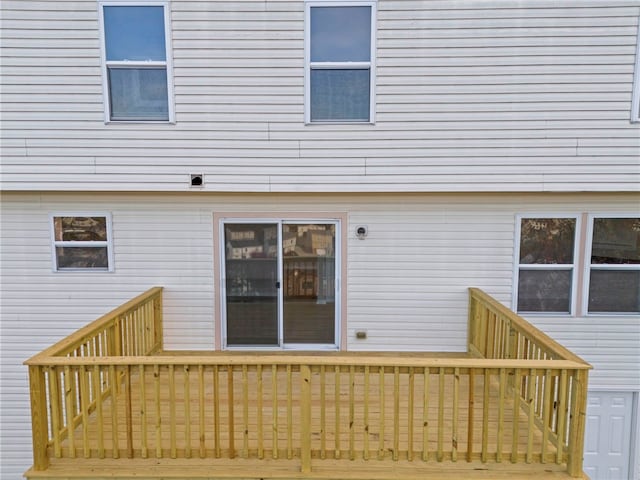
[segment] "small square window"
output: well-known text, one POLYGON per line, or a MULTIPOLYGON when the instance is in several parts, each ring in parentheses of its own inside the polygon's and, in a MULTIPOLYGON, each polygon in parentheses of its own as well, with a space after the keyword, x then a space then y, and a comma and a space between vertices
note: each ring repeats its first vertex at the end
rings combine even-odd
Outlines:
POLYGON ((375 2, 355 2, 340 4, 321 2, 307 2, 306 69, 306 123, 339 122, 369 123, 373 121, 375 54, 374 36, 375 2))
POLYGON ((571 314, 572 310, 574 277, 575 271, 575 242, 577 223, 577 218, 539 218, 520 218, 517 258, 518 263, 515 301, 517 312, 559 313, 571 314))
POLYGON ((103 30, 104 48, 104 68, 107 121, 172 121, 173 114, 170 99, 170 79, 168 38, 166 38, 167 26, 167 5, 151 3, 142 5, 103 2, 100 9, 103 30))
POLYGON ((589 282, 587 304, 588 313, 620 313, 635 314, 640 313, 640 218, 628 217, 593 217, 591 227, 591 244, 588 280, 589 282))
POLYGON ((106 215, 86 216, 76 216, 54 215, 52 218, 54 271, 82 271, 86 270, 109 271, 113 270, 110 217, 106 215))

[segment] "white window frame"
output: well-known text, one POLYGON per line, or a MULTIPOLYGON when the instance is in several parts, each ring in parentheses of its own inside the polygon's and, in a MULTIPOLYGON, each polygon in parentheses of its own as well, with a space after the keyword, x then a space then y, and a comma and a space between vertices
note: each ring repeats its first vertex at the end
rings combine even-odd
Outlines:
POLYGON ((100 0, 98 5, 100 40, 104 106, 105 112, 105 123, 138 123, 175 124, 175 118, 172 51, 171 42, 171 25, 169 2, 153 0, 122 0, 118 1, 100 0), (166 61, 106 61, 106 41, 104 19, 104 6, 161 6, 164 10, 165 57, 166 61), (129 119, 123 120, 111 119, 111 93, 109 89, 108 67, 135 68, 143 68, 164 67, 166 70, 167 86, 168 120, 147 120, 143 119, 137 120, 129 119))
POLYGON ((599 270, 606 270, 627 271, 640 270, 640 264, 591 264, 593 240, 594 220, 597 218, 608 218, 612 219, 619 218, 633 218, 639 214, 630 212, 628 213, 615 213, 617 214, 606 213, 602 214, 594 213, 588 215, 588 222, 586 234, 586 242, 584 268, 583 302, 582 307, 584 315, 597 317, 608 316, 637 316, 638 312, 589 312, 589 307, 590 275, 592 269, 599 270))
POLYGON ((111 214, 103 212, 56 212, 49 215, 49 221, 51 234, 52 256, 52 264, 53 272, 59 273, 72 272, 114 272, 114 266, 112 224, 111 214), (104 217, 106 222, 107 241, 57 241, 55 235, 55 219, 61 217, 104 217), (107 268, 59 268, 56 247, 73 248, 78 247, 107 248, 107 260, 108 264, 107 268))
POLYGON ((631 116, 630 121, 633 123, 640 123, 640 27, 639 25, 636 43, 635 65, 634 74, 633 89, 631 109, 631 116))
POLYGON ((578 277, 580 236, 581 228, 581 216, 577 214, 547 213, 540 214, 520 214, 516 215, 515 241, 514 250, 514 260, 512 306, 512 310, 520 314, 540 316, 567 317, 574 316, 576 309, 576 297, 578 277), (530 218, 551 219, 575 219, 575 227, 573 251, 573 264, 520 264, 521 227, 522 220, 530 218), (528 270, 572 270, 569 310, 568 312, 556 312, 518 311, 519 275, 521 268, 528 270))
POLYGON ((359 1, 313 0, 305 0, 305 51, 304 55, 305 71, 305 98, 304 102, 305 114, 305 124, 315 125, 332 124, 375 124, 375 120, 376 50, 377 0, 359 1), (310 62, 311 37, 310 33, 311 19, 311 8, 320 6, 325 7, 353 7, 363 6, 371 8, 371 17, 370 62, 310 62), (369 109, 369 121, 334 120, 316 121, 311 120, 311 69, 368 69, 370 74, 369 109))

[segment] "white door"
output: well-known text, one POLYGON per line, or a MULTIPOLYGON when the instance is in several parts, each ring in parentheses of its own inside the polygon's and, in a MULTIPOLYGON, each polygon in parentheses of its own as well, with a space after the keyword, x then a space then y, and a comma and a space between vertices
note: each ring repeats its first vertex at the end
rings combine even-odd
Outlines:
POLYGON ((593 480, 628 480, 629 476, 631 438, 632 406, 633 393, 629 392, 603 392, 589 391, 588 398, 584 459, 583 468, 585 473, 593 480))

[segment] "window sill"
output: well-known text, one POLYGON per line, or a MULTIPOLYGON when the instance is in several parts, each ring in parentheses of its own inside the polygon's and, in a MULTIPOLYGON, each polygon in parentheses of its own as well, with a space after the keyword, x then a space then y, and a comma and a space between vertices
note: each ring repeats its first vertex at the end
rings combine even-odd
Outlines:
POLYGON ((109 120, 104 122, 106 126, 107 125, 130 124, 142 124, 163 125, 176 125, 176 121, 166 120, 109 120))
POLYGON ((375 121, 312 121, 314 122, 308 121, 310 122, 305 122, 305 126, 321 126, 325 125, 332 126, 339 125, 344 126, 348 125, 367 126, 375 126, 375 121))

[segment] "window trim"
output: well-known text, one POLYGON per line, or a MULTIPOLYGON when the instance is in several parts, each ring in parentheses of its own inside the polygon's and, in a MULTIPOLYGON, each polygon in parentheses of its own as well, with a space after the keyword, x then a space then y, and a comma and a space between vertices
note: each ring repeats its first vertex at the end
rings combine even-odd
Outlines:
MULTIPOLYGON (((640 123, 640 26, 639 24, 636 42, 636 48, 635 61, 631 108, 630 115, 630 119, 631 123, 640 123)), ((639 22, 640 24, 640 17, 639 22)))
POLYGON ((375 124, 376 64, 376 43, 377 33, 376 29, 377 11, 377 0, 361 0, 347 1, 325 0, 305 0, 304 52, 304 113, 306 125, 333 125, 337 124, 370 125, 375 124), (365 6, 371 8, 371 17, 370 62, 310 62, 311 38, 310 34, 311 18, 311 8, 319 6, 326 7, 352 7, 365 6), (333 120, 317 121, 311 121, 311 69, 369 69, 369 120, 365 121, 333 120))
POLYGON ((49 221, 51 236, 52 260, 52 269, 54 273, 65 273, 69 272, 76 273, 81 272, 102 273, 114 271, 113 239, 111 214, 104 212, 54 212, 49 214, 49 221), (57 241, 55 237, 55 219, 61 217, 104 217, 106 222, 107 241, 57 241), (107 260, 108 264, 107 268, 59 268, 56 247, 64 247, 68 248, 81 247, 107 248, 107 260))
POLYGON ((173 63, 171 39, 171 23, 169 1, 155 0, 98 0, 99 30, 103 92, 104 114, 104 120, 105 124, 147 123, 152 124, 175 124, 174 86, 173 81, 173 63), (106 55, 106 41, 104 19, 104 6, 159 6, 163 7, 165 45, 165 61, 113 61, 107 62, 106 55), (111 100, 108 75, 109 66, 115 67, 136 68, 145 68, 162 67, 166 68, 167 88, 168 120, 134 119, 117 120, 111 118, 111 100))
MULTIPOLYGON (((638 316, 638 312, 589 312, 590 274, 594 264, 591 263, 593 240, 594 220, 597 218, 608 218, 612 219, 619 218, 633 218, 637 213, 628 212, 626 213, 592 213, 588 214, 588 220, 586 232, 585 246, 585 250, 583 282, 582 309, 584 316, 592 317, 625 316, 623 317, 638 316)), ((596 270, 640 270, 640 264, 596 264, 596 270)))
POLYGON ((520 314, 529 316, 530 315, 545 317, 571 317, 575 315, 576 311, 576 293, 579 288, 577 284, 578 280, 580 244, 581 220, 581 215, 575 214, 564 214, 560 212, 556 213, 549 213, 537 214, 533 213, 521 214, 516 214, 516 225, 514 239, 512 303, 512 310, 520 314), (575 219, 576 222, 575 227, 573 251, 573 263, 571 264, 520 264, 521 227, 522 220, 529 218, 560 219, 575 219), (522 265, 528 270, 572 270, 569 308, 569 312, 548 312, 526 311, 518 311, 519 275, 522 265))

